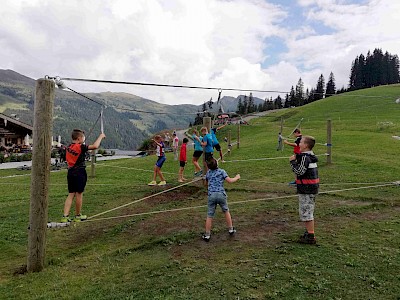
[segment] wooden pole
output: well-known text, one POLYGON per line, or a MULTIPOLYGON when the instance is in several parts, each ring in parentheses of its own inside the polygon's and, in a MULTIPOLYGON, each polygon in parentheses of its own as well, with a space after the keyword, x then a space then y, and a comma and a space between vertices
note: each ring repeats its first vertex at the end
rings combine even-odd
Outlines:
POLYGON ((238 124, 237 137, 237 149, 239 149, 240 141, 240 120, 238 124))
POLYGON ((327 164, 331 164, 332 162, 332 121, 333 120, 329 119, 327 121, 327 164))
POLYGON ((28 244, 27 272, 40 272, 44 269, 47 220, 48 216, 48 199, 51 159, 51 147, 53 120, 53 114, 55 86, 53 80, 43 79, 36 80, 36 87, 34 109, 33 140, 31 179, 30 206, 28 244))
POLYGON ((229 128, 228 133, 228 141, 227 139, 228 145, 228 154, 230 157, 232 147, 231 142, 231 131, 229 128))
POLYGON ((283 117, 281 117, 280 124, 280 134, 283 134, 283 117))

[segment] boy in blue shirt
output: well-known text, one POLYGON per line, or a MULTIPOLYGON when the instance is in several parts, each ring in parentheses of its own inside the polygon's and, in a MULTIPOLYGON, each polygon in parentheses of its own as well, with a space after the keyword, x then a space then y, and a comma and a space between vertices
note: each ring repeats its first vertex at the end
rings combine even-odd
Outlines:
POLYGON ((229 183, 233 183, 240 179, 240 174, 238 174, 233 178, 229 177, 225 170, 219 169, 217 161, 213 158, 212 158, 206 162, 209 169, 206 175, 206 179, 208 183, 208 210, 207 217, 205 225, 205 232, 202 236, 202 239, 207 242, 210 240, 212 222, 215 212, 217 205, 219 205, 224 213, 228 229, 229 234, 233 235, 236 231, 233 226, 232 221, 227 202, 227 196, 223 185, 225 180, 229 183))
POLYGON ((192 161, 195 168, 195 172, 194 175, 197 176, 201 176, 202 172, 201 168, 198 162, 199 159, 203 153, 203 148, 201 144, 202 140, 202 136, 198 136, 198 131, 195 129, 194 128, 192 138, 194 142, 194 151, 192 161))
POLYGON ((211 160, 213 157, 213 143, 212 136, 208 131, 207 127, 202 127, 201 130, 203 137, 201 144, 203 146, 205 154, 204 159, 205 157, 205 166, 204 166, 206 171, 208 170, 207 165, 207 161, 211 160))
POLYGON ((223 157, 223 155, 221 147, 218 140, 216 136, 217 131, 218 131, 227 125, 227 122, 219 127, 217 127, 211 128, 211 133, 213 141, 213 148, 215 148, 215 150, 219 152, 220 156, 221 163, 222 162, 224 162, 223 157))

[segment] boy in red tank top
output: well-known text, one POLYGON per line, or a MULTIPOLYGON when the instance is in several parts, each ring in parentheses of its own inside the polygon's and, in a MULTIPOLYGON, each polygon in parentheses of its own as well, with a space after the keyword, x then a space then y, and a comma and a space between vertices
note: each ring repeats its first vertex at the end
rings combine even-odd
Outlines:
POLYGON ((85 188, 87 180, 87 177, 85 161, 85 154, 90 150, 98 149, 103 138, 105 138, 104 133, 101 133, 94 144, 87 146, 84 144, 85 140, 85 136, 83 131, 79 129, 74 129, 71 134, 72 142, 66 149, 66 159, 68 166, 68 173, 67 177, 69 193, 65 202, 63 217, 61 218, 61 222, 66 223, 73 220, 78 222, 87 219, 87 215, 81 215, 82 202, 83 198, 83 192, 85 188), (74 197, 76 198, 75 202, 76 206, 75 209, 76 211, 74 219, 70 218, 69 215, 70 210, 74 197))

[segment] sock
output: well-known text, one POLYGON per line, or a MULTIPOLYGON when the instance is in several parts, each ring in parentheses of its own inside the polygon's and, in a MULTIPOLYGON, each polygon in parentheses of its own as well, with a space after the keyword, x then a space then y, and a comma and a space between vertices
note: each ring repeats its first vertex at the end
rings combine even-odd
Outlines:
POLYGON ((208 237, 210 237, 211 233, 210 235, 210 232, 205 232, 205 236, 208 237))
POLYGON ((233 232, 234 231, 234 227, 229 227, 229 232, 233 232))

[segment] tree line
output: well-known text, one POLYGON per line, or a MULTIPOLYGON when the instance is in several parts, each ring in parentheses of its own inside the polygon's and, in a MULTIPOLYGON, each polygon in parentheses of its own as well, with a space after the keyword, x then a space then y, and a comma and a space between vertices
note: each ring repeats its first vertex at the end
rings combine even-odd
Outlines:
MULTIPOLYGON (((275 98, 270 97, 265 99, 264 103, 256 105, 251 92, 249 96, 245 95, 242 102, 242 97, 239 97, 236 112, 237 114, 244 115, 251 113, 277 109, 302 106, 334 95, 350 91, 382 85, 400 83, 399 63, 399 59, 397 55, 393 55, 387 52, 383 53, 382 49, 376 48, 372 53, 368 51, 367 55, 360 54, 352 63, 351 68, 348 87, 344 87, 337 89, 333 72, 330 72, 328 80, 326 83, 323 74, 320 75, 314 88, 304 90, 304 81, 300 78, 295 87, 292 85, 290 92, 286 94, 284 99, 279 95, 275 98)), ((194 125, 202 124, 202 117, 212 115, 207 111, 207 107, 211 109, 214 103, 211 98, 208 102, 203 104, 203 112, 198 113, 193 124, 194 125)))

